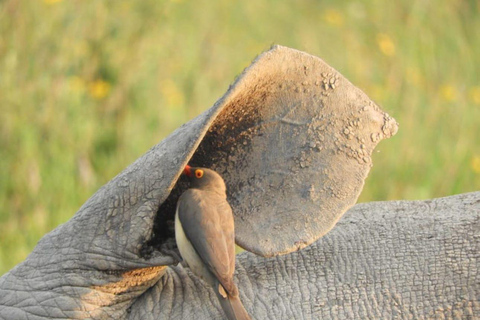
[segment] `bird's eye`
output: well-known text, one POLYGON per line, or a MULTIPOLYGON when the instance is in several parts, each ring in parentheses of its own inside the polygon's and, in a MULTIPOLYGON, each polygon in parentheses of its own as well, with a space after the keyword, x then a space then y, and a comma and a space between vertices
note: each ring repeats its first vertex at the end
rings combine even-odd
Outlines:
POLYGON ((195 176, 198 178, 201 178, 202 177, 204 173, 203 170, 199 169, 198 168, 195 172, 195 176))

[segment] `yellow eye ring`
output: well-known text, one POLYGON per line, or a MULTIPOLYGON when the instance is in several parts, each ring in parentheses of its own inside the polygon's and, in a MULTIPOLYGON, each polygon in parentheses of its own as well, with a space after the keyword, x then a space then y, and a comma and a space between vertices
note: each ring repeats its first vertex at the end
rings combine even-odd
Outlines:
POLYGON ((203 177, 204 172, 202 171, 204 170, 198 169, 196 171, 195 169, 195 174, 196 178, 200 178, 203 177))

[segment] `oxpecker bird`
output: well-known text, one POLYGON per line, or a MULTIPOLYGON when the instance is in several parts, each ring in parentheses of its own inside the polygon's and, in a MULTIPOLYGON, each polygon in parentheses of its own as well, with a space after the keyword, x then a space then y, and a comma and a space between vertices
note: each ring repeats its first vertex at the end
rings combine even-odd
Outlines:
POLYGON ((219 174, 207 168, 191 167, 187 165, 182 173, 187 176, 190 182, 190 188, 183 193, 178 200, 175 217, 175 235, 178 248, 183 259, 195 275, 205 280, 214 290, 229 320, 251 320, 240 299, 238 289, 234 282, 233 277, 235 266, 235 246, 234 219, 231 207, 227 201, 225 182, 219 174))

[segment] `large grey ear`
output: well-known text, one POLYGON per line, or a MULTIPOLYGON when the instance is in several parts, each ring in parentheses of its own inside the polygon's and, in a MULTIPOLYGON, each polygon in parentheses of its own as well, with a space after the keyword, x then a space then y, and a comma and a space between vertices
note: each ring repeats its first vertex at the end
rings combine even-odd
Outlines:
MULTIPOLYGON (((395 134, 397 130, 397 123, 362 92, 322 60, 314 56, 285 47, 275 46, 259 56, 240 76, 214 107, 211 117, 208 130, 201 140, 190 161, 193 165, 213 168, 224 177, 228 190, 228 198, 235 215, 237 243, 245 249, 263 256, 271 256, 288 253, 307 246, 328 232, 345 212, 356 202, 372 164, 371 154, 378 142, 395 134)), ((181 186, 176 188, 164 205, 165 209, 172 207, 181 191, 181 186)))

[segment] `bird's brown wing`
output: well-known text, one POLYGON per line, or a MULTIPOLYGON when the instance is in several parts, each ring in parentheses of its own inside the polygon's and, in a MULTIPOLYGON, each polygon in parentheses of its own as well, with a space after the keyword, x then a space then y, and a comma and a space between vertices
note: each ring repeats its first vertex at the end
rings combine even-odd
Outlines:
POLYGON ((229 294, 236 295, 236 288, 233 282, 233 276, 235 264, 234 225, 232 212, 231 208, 226 200, 214 193, 197 189, 189 189, 182 195, 178 201, 178 215, 185 234, 203 262, 222 285, 229 294))

